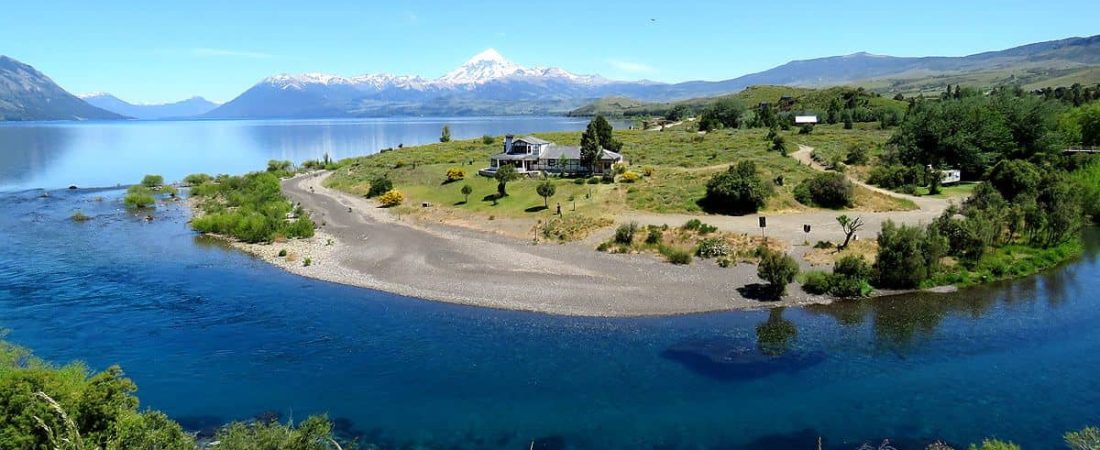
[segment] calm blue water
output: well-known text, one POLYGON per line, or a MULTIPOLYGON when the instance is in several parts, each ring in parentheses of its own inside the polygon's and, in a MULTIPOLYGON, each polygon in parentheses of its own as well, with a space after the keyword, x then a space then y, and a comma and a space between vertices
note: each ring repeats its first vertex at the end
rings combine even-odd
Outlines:
POLYGON ((301 161, 322 158, 325 153, 336 159, 373 153, 383 148, 436 142, 444 125, 449 125, 454 139, 467 139, 486 135, 520 134, 541 131, 583 130, 587 123, 585 119, 558 117, 464 117, 460 118, 406 118, 262 121, 183 121, 0 123, 0 192, 30 188, 99 187, 134 183, 147 173, 161 174, 169 180, 177 180, 190 173, 242 173, 263 168, 270 159, 301 161))
POLYGON ((1094 247, 1083 260, 1044 277, 948 296, 913 296, 811 308, 638 319, 572 318, 452 306, 319 282, 286 274, 249 257, 196 237, 186 226, 186 211, 179 206, 161 207, 148 224, 122 210, 118 191, 54 191, 48 199, 32 191, 0 195, 3 250, 0 254, 0 327, 11 329, 8 338, 55 362, 81 359, 98 369, 118 362, 137 381, 144 406, 161 409, 195 429, 276 410, 287 418, 323 411, 340 420, 342 430, 392 445, 418 443, 437 448, 527 448, 533 438, 540 448, 812 448, 820 435, 828 448, 852 448, 889 437, 906 449, 936 437, 966 444, 988 435, 1015 440, 1030 449, 1061 448, 1061 432, 1100 422, 1100 262, 1094 247), (67 219, 77 208, 96 218, 81 225, 67 219), (756 349, 760 343, 776 357, 765 357, 756 349))

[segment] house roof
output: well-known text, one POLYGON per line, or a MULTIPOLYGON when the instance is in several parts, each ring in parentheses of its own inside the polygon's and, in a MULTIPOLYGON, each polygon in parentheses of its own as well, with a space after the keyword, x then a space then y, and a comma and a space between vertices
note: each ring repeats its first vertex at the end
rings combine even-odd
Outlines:
POLYGON ((521 141, 530 144, 542 145, 543 144, 550 144, 550 142, 533 136, 527 136, 521 138, 515 139, 514 142, 519 142, 521 141))
MULTIPOLYGON (((538 156, 531 154, 513 154, 501 153, 491 156, 492 160, 521 161, 525 160, 534 161, 541 159, 548 160, 557 160, 563 156, 567 159, 580 159, 581 151, 580 147, 576 146, 565 146, 551 143, 538 156)), ((623 158, 621 154, 605 149, 601 159, 607 161, 621 161, 623 158)))

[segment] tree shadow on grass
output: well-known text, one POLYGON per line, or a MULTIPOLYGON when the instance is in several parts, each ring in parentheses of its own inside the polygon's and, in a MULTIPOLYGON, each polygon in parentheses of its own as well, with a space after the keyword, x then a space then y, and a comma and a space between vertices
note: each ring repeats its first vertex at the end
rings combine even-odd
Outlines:
POLYGON ((543 211, 548 209, 548 207, 541 205, 537 206, 530 207, 525 209, 525 212, 531 213, 543 211))
POLYGON ((770 285, 759 283, 753 283, 737 288, 737 291, 745 298, 753 300, 769 302, 779 301, 781 297, 770 285))
POLYGON ((459 206, 466 205, 468 202, 464 200, 463 201, 459 201, 454 203, 453 206, 459 206))

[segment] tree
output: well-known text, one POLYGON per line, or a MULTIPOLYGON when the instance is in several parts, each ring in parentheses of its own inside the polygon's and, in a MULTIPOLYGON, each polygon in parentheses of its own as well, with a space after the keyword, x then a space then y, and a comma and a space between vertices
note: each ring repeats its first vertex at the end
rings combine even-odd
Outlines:
POLYGON ((461 192, 464 197, 464 202, 462 203, 468 203, 469 196, 473 193, 473 189, 470 185, 466 184, 461 188, 461 192))
POLYGON ((841 225, 842 229, 845 234, 845 240, 838 248, 838 250, 842 250, 846 249, 854 235, 862 228, 864 224, 861 217, 857 217, 852 219, 845 215, 841 215, 836 218, 837 222, 841 225))
POLYGON ((442 143, 451 142, 451 132, 448 125, 444 125, 442 129, 441 134, 439 141, 442 143))
POLYGON ((721 128, 738 128, 746 109, 740 101, 730 98, 726 98, 717 101, 704 110, 700 118, 699 127, 700 131, 709 131, 721 128))
POLYGON ((544 180, 536 186, 536 191, 544 200, 544 206, 548 208, 548 199, 553 196, 556 192, 556 186, 552 181, 548 180, 544 180))
POLYGON ((798 263, 789 255, 779 251, 771 250, 763 246, 758 249, 760 257, 760 262, 757 269, 757 273, 760 278, 768 282, 769 292, 777 297, 784 295, 786 291, 786 285, 792 282, 799 271, 798 263))
POLYGON ((509 164, 507 164, 498 168, 494 175, 494 177, 498 183, 498 197, 504 197, 508 195, 506 189, 507 183, 518 179, 519 175, 514 166, 509 164))
POLYGON ((1039 186, 1042 176, 1038 168, 1032 163, 1021 160, 1010 160, 1006 159, 999 162, 993 167, 989 174, 989 182, 1001 195, 1005 199, 1011 202, 1021 195, 1031 197, 1035 195, 1039 186))
POLYGON ((589 168, 590 173, 595 173, 595 167, 600 156, 601 150, 598 135, 598 130, 594 120, 588 124, 585 131, 582 133, 581 140, 580 160, 583 165, 589 168))
POLYGON ((750 161, 743 161, 730 167, 727 171, 717 174, 708 181, 704 201, 709 207, 714 210, 739 214, 755 212, 764 205, 772 191, 771 186, 756 173, 756 165, 750 161))
POLYGON ((597 115, 593 120, 595 127, 598 145, 602 148, 616 152, 621 151, 622 143, 613 139, 613 128, 609 122, 601 115, 597 115))
POLYGON ((843 128, 850 131, 853 127, 853 115, 851 109, 845 109, 841 115, 843 122, 843 128))
POLYGON ((883 225, 877 240, 879 247, 874 267, 876 282, 880 287, 907 289, 919 287, 920 283, 930 278, 939 270, 940 262, 948 247, 948 242, 944 237, 927 228, 907 225, 897 225, 888 219, 883 225))

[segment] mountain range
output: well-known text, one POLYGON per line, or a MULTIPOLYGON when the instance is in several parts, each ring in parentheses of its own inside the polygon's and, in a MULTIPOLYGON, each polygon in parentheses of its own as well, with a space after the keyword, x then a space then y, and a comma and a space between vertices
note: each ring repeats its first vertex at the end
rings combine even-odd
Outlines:
POLYGON ((31 67, 5 57, 0 57, 0 120, 84 119, 133 117, 152 118, 194 116, 200 118, 318 118, 390 116, 562 114, 603 97, 620 97, 649 102, 664 102, 734 93, 756 84, 815 87, 856 84, 877 92, 910 94, 941 91, 948 83, 982 87, 1009 84, 1030 88, 1100 83, 1100 35, 1036 43, 1008 49, 958 57, 893 57, 864 53, 795 61, 765 71, 721 81, 692 81, 672 84, 649 81, 615 81, 596 75, 579 75, 560 68, 527 67, 513 63, 491 48, 478 54, 454 70, 436 79, 407 75, 371 74, 347 77, 322 73, 282 74, 265 78, 229 102, 203 112, 213 104, 198 98, 156 108, 129 104, 110 96, 91 96, 86 102, 69 94, 31 67))
POLYGON ((197 96, 177 102, 162 104, 133 104, 120 99, 108 93, 99 93, 80 95, 81 99, 95 107, 122 115, 138 119, 149 120, 184 118, 202 115, 218 107, 218 104, 197 96))
POLYGON ((123 119, 125 116, 98 108, 89 104, 61 88, 48 77, 30 66, 5 56, 0 56, 0 121, 61 120, 90 120, 123 119))

